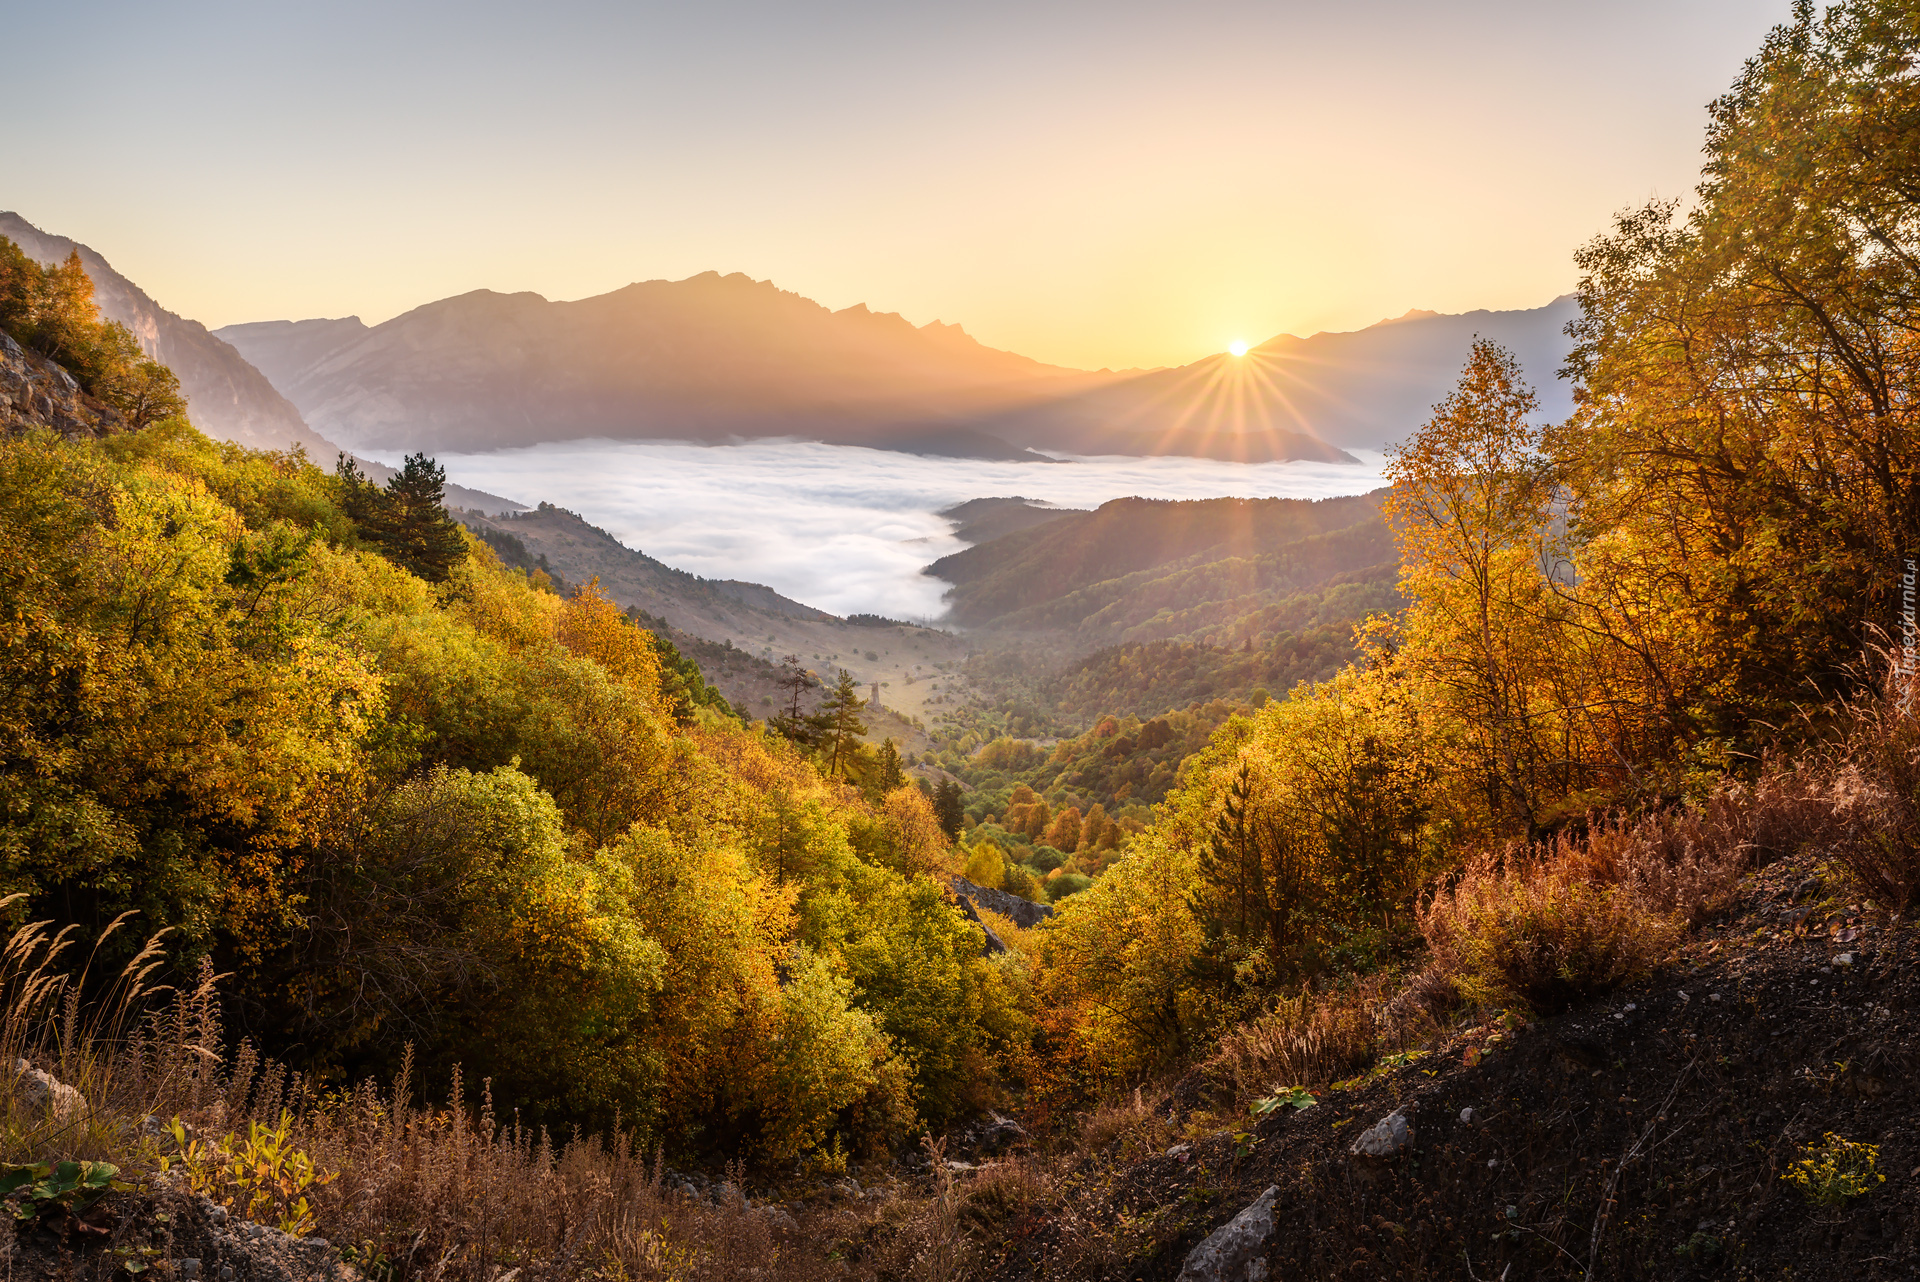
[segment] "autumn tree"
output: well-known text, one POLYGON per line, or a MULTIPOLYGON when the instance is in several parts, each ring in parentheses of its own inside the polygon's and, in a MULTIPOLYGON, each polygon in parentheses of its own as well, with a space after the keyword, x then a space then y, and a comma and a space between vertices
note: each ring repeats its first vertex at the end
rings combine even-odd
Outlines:
POLYGON ((0 237, 0 329, 31 349, 59 363, 75 376, 82 389, 120 413, 130 429, 141 430, 155 422, 184 415, 187 405, 176 376, 164 365, 148 357, 133 334, 121 323, 103 320, 93 297, 94 287, 75 249, 62 264, 43 268, 10 240, 0 237))
POLYGON ((1851 0, 1820 9, 1802 0, 1711 110, 1705 170, 1694 209, 1682 219, 1671 202, 1632 211, 1579 253, 1581 314, 1571 327, 1577 414, 1550 442, 1573 496, 1573 529, 1595 589, 1613 595, 1609 635, 1638 653, 1672 720, 1689 732, 1751 741, 1811 691, 1837 691, 1867 636, 1894 618, 1897 567, 1920 528, 1920 424, 1910 389, 1920 366, 1920 95, 1911 70, 1920 42, 1920 15, 1894 0, 1851 0))
POLYGON ((1566 791, 1580 757, 1572 715, 1580 700, 1561 678, 1557 599, 1550 589, 1554 486, 1532 417, 1538 402, 1512 355, 1490 341, 1476 339, 1457 385, 1409 441, 1391 450, 1386 472, 1393 485, 1385 507, 1400 542, 1403 592, 1414 602, 1407 619, 1401 660, 1458 725, 1493 822, 1531 830, 1566 791))

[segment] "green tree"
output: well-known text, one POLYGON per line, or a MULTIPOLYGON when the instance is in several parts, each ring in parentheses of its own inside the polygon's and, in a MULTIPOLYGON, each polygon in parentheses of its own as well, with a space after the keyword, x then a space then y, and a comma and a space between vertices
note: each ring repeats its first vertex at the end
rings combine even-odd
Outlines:
POLYGON ((883 740, 874 774, 873 788, 878 796, 884 797, 904 786, 906 782, 897 746, 893 738, 888 737, 883 740))
POLYGON ((960 785, 952 779, 945 779, 935 787, 932 800, 935 814, 941 829, 949 840, 956 840, 964 828, 965 816, 960 785))
POLYGON ((849 672, 843 668, 839 672, 837 681, 815 719, 829 755, 827 770, 829 778, 838 777, 844 765, 850 764, 860 736, 866 733, 867 726, 858 718, 862 703, 857 686, 849 672))
POLYGON ((802 711, 806 693, 817 683, 812 674, 802 667, 797 655, 789 654, 782 660, 776 680, 782 692, 783 702, 782 710, 768 721, 769 726, 784 737, 804 747, 814 747, 819 741, 818 722, 802 711))
POLYGON ((467 555, 467 542, 458 525, 447 512, 444 503, 445 470, 425 454, 409 454, 402 469, 390 478, 384 490, 373 485, 350 456, 342 452, 336 466, 342 506, 365 538, 390 560, 430 583, 444 582, 467 555))

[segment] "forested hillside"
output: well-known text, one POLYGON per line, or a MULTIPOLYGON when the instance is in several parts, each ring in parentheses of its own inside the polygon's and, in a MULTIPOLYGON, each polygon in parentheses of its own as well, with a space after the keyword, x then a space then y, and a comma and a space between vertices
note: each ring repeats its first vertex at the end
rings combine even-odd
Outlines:
MULTIPOLYGON (((21 932, 7 954, 21 1048, 92 1091, 92 1112, 22 1070, 5 1127, 20 1219, 79 1226, 17 1239, 123 1268, 77 1183, 179 1162, 184 1182, 386 1278, 1076 1278, 1878 1278, 1920 1273, 1914 961, 1920 951, 1920 688, 1911 597, 1920 506, 1920 96, 1920 19, 1909 4, 1800 5, 1714 106, 1697 205, 1636 208, 1580 250, 1572 416, 1549 424, 1512 353, 1484 338, 1463 349, 1455 388, 1388 458, 1389 492, 1321 503, 1113 504, 989 541, 952 559, 957 601, 976 621, 1124 640, 1132 592, 1220 631, 1211 649, 1144 641, 1097 656, 1053 700, 1019 689, 953 732, 932 765, 867 745, 855 675, 835 671, 818 712, 793 704, 751 724, 701 694, 700 676, 599 591, 502 558, 447 515, 437 466, 417 454, 388 482, 210 441, 177 416, 90 436, 31 426, 0 438, 0 883, 21 932), (1071 699, 1256 676, 1318 661, 1231 631, 1260 616, 1318 628, 1368 600, 1350 660, 1306 684, 1053 734, 1071 699), (171 1008, 91 1015, 127 958, 186 984, 171 1008), (1013 920, 950 895, 952 873, 1051 904, 1013 920), (49 932, 106 940, 61 1007, 49 932), (972 772, 973 795, 906 781, 945 762, 972 772)), ((803 621, 898 649, 923 643, 897 624, 803 621)), ((5 325, 51 352, 31 308, 5 325)))
MULTIPOLYGON (((602 1123, 617 1115, 687 1152, 797 1154, 826 1142, 887 1147, 911 1118, 953 1118, 993 1098, 1029 1019, 1018 959, 993 960, 935 878, 952 856, 929 802, 889 754, 857 743, 857 699, 783 735, 743 725, 686 662, 589 585, 562 596, 548 574, 510 568, 446 514, 439 470, 418 455, 382 488, 345 461, 331 474, 295 456, 211 443, 178 417, 94 439, 29 428, 0 439, 0 662, 4 883, 14 920, 53 918, 95 935, 124 913, 139 924, 107 948, 121 957, 160 930, 169 972, 188 977, 202 958, 224 973, 229 1026, 320 1082, 394 1071, 406 1056, 441 1080, 459 1063, 529 1117, 602 1123)), ((79 304, 64 335, 99 322, 79 304)))
POLYGON ((1186 638, 1233 646, 1272 632, 1278 618, 1300 616, 1307 598, 1334 594, 1352 601, 1354 617, 1390 602, 1394 559, 1392 543, 1375 494, 1355 498, 1169 501, 1121 498, 1087 514, 1066 514, 1027 530, 1011 533, 936 561, 926 572, 956 585, 948 595, 953 619, 964 626, 1011 630, 1060 630, 1082 644, 1186 638))

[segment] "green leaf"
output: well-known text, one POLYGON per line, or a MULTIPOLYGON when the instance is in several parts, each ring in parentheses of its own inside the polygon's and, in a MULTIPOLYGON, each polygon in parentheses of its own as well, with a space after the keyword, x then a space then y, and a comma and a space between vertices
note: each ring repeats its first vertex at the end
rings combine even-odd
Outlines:
POLYGON ((0 1198, 10 1195, 24 1185, 45 1177, 51 1171, 47 1165, 30 1165, 8 1164, 0 1167, 0 1198))

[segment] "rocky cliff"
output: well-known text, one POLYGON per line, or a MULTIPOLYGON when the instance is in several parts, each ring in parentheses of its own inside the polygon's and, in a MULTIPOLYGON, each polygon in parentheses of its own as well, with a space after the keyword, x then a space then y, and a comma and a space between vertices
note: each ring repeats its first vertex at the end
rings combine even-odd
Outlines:
POLYGON ((0 332, 0 433, 10 433, 34 427, 48 427, 70 436, 100 437, 125 429, 120 413, 85 393, 67 371, 50 360, 22 349, 12 338, 0 332))
POLYGON ((120 322, 136 336, 146 354, 168 366, 180 380, 194 425, 206 434, 260 449, 282 449, 301 444, 316 461, 329 465, 339 447, 309 427, 298 412, 239 352, 198 323, 166 310, 89 246, 41 231, 15 213, 0 210, 0 235, 14 241, 28 256, 44 264, 60 263, 76 250, 95 287, 95 299, 104 318, 120 322))

